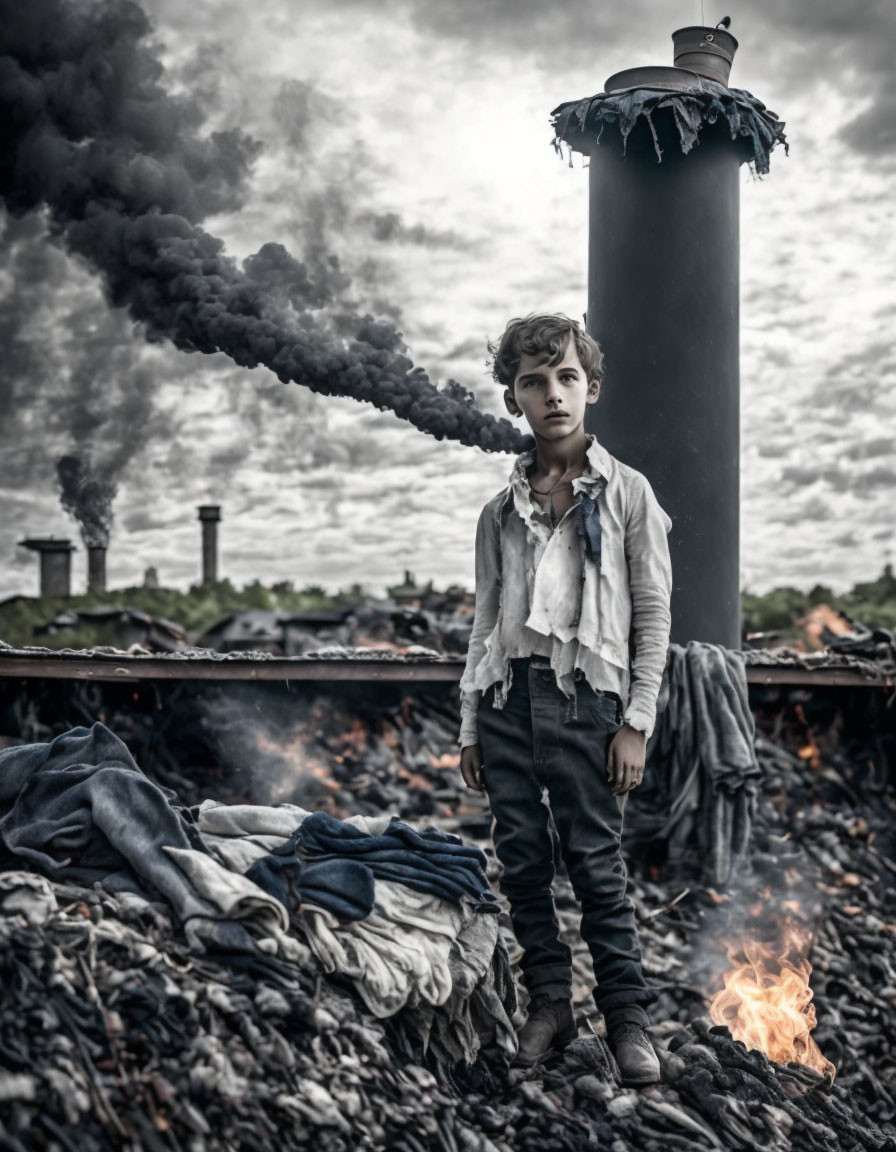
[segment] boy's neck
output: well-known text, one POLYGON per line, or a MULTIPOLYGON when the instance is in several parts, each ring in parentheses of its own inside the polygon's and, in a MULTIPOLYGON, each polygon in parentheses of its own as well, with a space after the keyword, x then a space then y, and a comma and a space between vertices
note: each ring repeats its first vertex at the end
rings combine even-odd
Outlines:
POLYGON ((554 473, 563 473, 577 467, 584 467, 586 463, 587 442, 584 426, 580 426, 567 436, 557 440, 547 440, 535 434, 536 445, 535 470, 538 475, 548 475, 554 473))

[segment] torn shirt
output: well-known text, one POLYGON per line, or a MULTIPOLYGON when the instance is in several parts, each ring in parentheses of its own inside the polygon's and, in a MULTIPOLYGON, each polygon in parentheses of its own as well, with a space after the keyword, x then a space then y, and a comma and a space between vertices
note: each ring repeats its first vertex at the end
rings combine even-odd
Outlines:
POLYGON ((650 736, 655 724, 657 703, 670 637, 672 575, 667 536, 672 524, 643 474, 612 456, 592 435, 587 437, 585 474, 572 481, 575 502, 554 528, 532 495, 527 476, 536 459, 534 450, 522 453, 515 462, 508 486, 484 506, 477 524, 475 551, 475 616, 461 684, 461 728, 458 743, 462 747, 478 742, 476 711, 483 691, 494 683, 494 707, 504 707, 512 681, 511 659, 534 655, 547 657, 575 715, 575 671, 579 668, 593 689, 618 694, 624 705, 623 721, 650 736))

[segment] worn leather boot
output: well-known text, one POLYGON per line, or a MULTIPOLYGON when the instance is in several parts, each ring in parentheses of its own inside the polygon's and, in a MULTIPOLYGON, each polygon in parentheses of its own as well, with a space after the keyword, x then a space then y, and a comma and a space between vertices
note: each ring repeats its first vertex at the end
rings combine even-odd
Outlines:
POLYGON ((530 1003, 527 1021, 518 1033, 519 1049, 512 1061, 513 1067, 530 1067, 544 1059, 553 1050, 563 1048, 577 1036, 577 1029, 573 1016, 571 1002, 567 999, 559 1000, 536 996, 530 1003))
POLYGON ((643 1085, 660 1081, 660 1067, 658 1059, 647 1032, 641 1024, 631 1021, 622 1021, 609 1029, 608 1040, 620 1072, 623 1083, 629 1085, 643 1085))

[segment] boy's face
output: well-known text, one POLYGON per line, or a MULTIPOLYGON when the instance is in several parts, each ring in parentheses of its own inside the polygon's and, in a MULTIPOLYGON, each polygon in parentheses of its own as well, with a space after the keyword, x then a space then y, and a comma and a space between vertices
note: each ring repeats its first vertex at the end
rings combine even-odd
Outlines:
POLYGON ((554 366, 549 365, 545 356, 522 355, 512 388, 504 392, 505 405, 512 416, 523 415, 536 436, 552 440, 561 439, 576 431, 583 425, 586 406, 597 401, 600 387, 599 382, 587 379, 577 354, 574 340, 570 337, 562 360, 554 366))

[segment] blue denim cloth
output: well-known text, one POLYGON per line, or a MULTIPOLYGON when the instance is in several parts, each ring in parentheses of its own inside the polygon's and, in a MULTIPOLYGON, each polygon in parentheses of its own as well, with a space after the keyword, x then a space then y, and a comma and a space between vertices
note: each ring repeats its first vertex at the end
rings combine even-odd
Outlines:
POLYGON ((514 661, 512 688, 503 709, 491 707, 492 689, 485 692, 477 710, 486 789, 494 818, 494 849, 504 868, 500 888, 509 901, 514 932, 523 951, 522 977, 531 995, 568 998, 571 987, 571 951, 560 938, 552 891, 554 860, 550 821, 552 814, 562 856, 582 911, 581 934, 591 951, 596 981, 594 999, 607 1018, 645 1021, 644 1006, 656 1000, 656 993, 645 984, 633 906, 626 893, 627 874, 620 851, 625 796, 613 796, 606 771, 608 744, 621 725, 622 701, 613 694, 596 692, 585 680, 577 680, 577 719, 566 720, 567 703, 547 662, 533 658, 514 661), (551 814, 542 802, 543 787, 547 788, 551 814))
POLYGON ((375 879, 371 870, 360 862, 339 859, 305 863, 292 854, 288 856, 272 853, 254 862, 245 874, 247 878, 281 902, 290 911, 296 911, 304 904, 313 904, 330 912, 342 923, 363 919, 373 911, 375 900, 375 879))
MULTIPOLYGON (((389 880, 455 903, 464 898, 474 901, 480 909, 498 912, 498 903, 484 872, 485 856, 477 847, 462 843, 458 837, 433 827, 418 832, 397 818, 391 820, 385 832, 380 835, 371 835, 322 811, 307 816, 289 839, 262 860, 268 863, 278 857, 276 866, 284 881, 290 868, 298 872, 309 866, 353 862, 358 870, 376 879, 389 880)), ((344 893, 360 906, 365 898, 365 891, 351 892, 344 893)), ((346 886, 355 883, 357 878, 345 873, 346 886)), ((301 878, 296 876, 295 887, 301 891, 301 878)), ((252 866, 257 871, 259 862, 252 866)))

